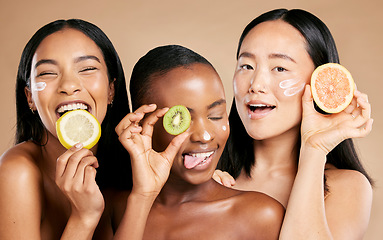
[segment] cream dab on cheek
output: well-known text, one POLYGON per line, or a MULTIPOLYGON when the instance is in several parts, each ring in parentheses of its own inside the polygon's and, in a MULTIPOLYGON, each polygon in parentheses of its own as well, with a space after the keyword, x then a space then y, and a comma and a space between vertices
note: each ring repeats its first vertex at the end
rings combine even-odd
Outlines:
POLYGON ((227 129, 227 128, 224 124, 222 127, 223 132, 224 131, 228 130, 227 129))
POLYGON ((32 90, 39 91, 43 91, 46 87, 46 83, 44 82, 36 82, 38 83, 34 83, 32 87, 32 90))
POLYGON ((301 83, 300 80, 296 79, 286 79, 288 80, 284 80, 279 83, 279 87, 282 89, 284 89, 284 95, 287 96, 293 96, 304 90, 305 84, 305 82, 301 83))

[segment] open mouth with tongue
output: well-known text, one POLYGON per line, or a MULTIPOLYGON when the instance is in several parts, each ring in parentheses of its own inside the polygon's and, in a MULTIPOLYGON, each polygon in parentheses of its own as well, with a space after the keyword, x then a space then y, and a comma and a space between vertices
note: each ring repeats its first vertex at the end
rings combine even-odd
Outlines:
POLYGON ((211 152, 195 153, 188 153, 183 155, 184 163, 185 168, 190 169, 192 169, 198 166, 202 166, 210 162, 215 151, 209 151, 211 152))
POLYGON ((251 119, 260 119, 264 117, 274 110, 277 107, 273 105, 260 104, 256 103, 258 104, 249 104, 247 105, 248 109, 248 113, 251 119))
POLYGON ((248 106, 250 110, 250 111, 255 112, 261 112, 270 111, 274 109, 276 107, 272 105, 258 104, 251 104, 249 105, 248 106))

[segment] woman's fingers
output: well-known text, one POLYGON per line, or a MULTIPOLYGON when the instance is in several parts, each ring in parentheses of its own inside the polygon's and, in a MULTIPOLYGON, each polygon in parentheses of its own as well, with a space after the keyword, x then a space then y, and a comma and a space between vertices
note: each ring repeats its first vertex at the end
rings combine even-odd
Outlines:
MULTIPOLYGON (((142 113, 129 113, 124 117, 116 127, 115 130, 118 136, 120 136, 127 128, 128 127, 133 123, 137 123, 140 121, 141 121, 144 116, 144 114, 142 113)), ((137 125, 139 124, 134 124, 137 125)))
POLYGON ((97 167, 98 169, 98 162, 95 156, 88 156, 83 158, 82 158, 77 167, 76 172, 73 179, 75 183, 79 184, 83 184, 85 181, 85 171, 88 167, 89 168, 96 170, 97 167))
POLYGON ((189 136, 190 134, 187 132, 185 132, 173 138, 172 140, 168 146, 165 150, 165 151, 161 153, 162 156, 166 159, 167 159, 170 165, 170 167, 173 163, 174 159, 182 144, 189 136))
POLYGON ((74 175, 75 170, 79 161, 80 161, 83 156, 89 155, 93 155, 89 150, 81 148, 84 146, 80 143, 78 143, 69 149, 57 159, 56 168, 56 178, 59 178, 66 174, 67 176, 68 172, 70 172, 74 175))
POLYGON ((212 177, 214 180, 223 185, 230 188, 235 185, 235 180, 229 173, 216 169, 212 177))
POLYGON ((129 126, 133 124, 134 124, 138 126, 140 121, 144 118, 145 114, 152 112, 156 109, 157 106, 155 104, 152 104, 148 105, 144 105, 137 109, 134 113, 130 113, 125 116, 116 127, 115 129, 116 133, 120 136, 125 129, 129 126))
POLYGON ((163 109, 158 109, 152 114, 151 114, 145 118, 142 124, 142 135, 152 137, 153 130, 154 126, 159 119, 159 118, 163 117, 165 113, 170 109, 168 108, 161 108, 163 109))

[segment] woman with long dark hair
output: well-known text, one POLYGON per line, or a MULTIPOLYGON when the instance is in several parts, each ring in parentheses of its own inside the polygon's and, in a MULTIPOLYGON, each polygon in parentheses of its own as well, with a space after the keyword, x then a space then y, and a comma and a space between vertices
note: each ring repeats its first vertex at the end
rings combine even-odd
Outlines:
POLYGON ((340 63, 335 44, 330 32, 324 23, 314 15, 304 10, 277 9, 260 15, 247 25, 240 38, 237 53, 237 65, 234 76, 234 99, 229 118, 231 131, 226 147, 219 164, 220 169, 229 173, 235 178, 235 189, 261 191, 273 197, 285 206, 286 214, 280 235, 281 239, 361 239, 367 229, 372 201, 371 179, 363 167, 356 153, 353 142, 350 138, 366 136, 372 129, 371 109, 365 94, 355 91, 353 100, 349 107, 337 114, 327 115, 316 112, 308 84, 313 70, 320 65, 327 63, 340 63))
POLYGON ((25 47, 21 57, 17 76, 16 93, 17 120, 15 145, 0 157, 0 239, 9 239, 90 239, 104 210, 104 201, 99 187, 129 188, 131 180, 129 169, 129 157, 119 142, 114 130, 118 122, 129 112, 129 108, 124 75, 120 60, 111 42, 101 29, 91 23, 77 19, 54 21, 42 27, 34 34, 25 47), (79 143, 67 151, 59 142, 55 129, 55 122, 64 113, 59 109, 74 110, 78 108, 85 109, 95 116, 102 125, 102 135, 98 144, 90 150, 84 149, 79 143), (128 166, 122 168, 115 167, 126 162, 128 166), (118 170, 126 169, 125 173, 118 170), (96 182, 96 167, 98 170, 96 182))

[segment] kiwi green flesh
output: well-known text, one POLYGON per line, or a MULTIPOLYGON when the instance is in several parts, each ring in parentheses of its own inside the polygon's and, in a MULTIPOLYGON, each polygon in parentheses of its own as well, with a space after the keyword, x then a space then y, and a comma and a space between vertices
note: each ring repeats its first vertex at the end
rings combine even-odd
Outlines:
POLYGON ((180 105, 176 105, 169 109, 167 113, 164 116, 163 121, 163 125, 166 131, 170 134, 174 135, 178 135, 185 131, 189 128, 191 120, 190 114, 188 110, 185 106, 180 105))

